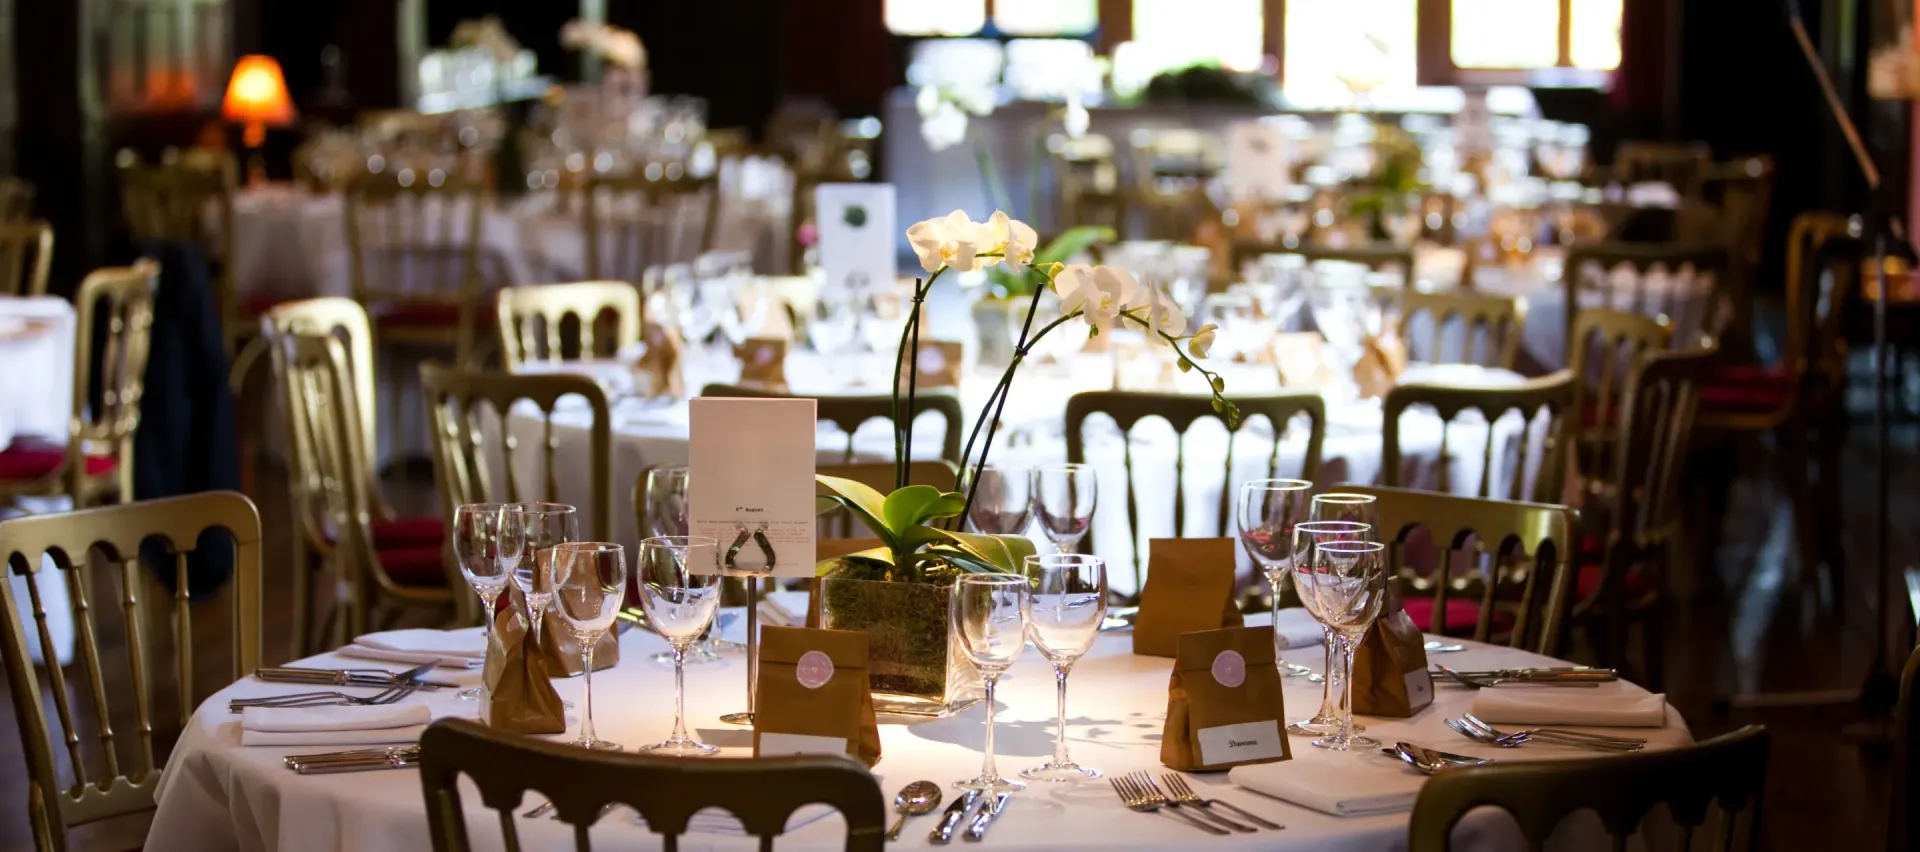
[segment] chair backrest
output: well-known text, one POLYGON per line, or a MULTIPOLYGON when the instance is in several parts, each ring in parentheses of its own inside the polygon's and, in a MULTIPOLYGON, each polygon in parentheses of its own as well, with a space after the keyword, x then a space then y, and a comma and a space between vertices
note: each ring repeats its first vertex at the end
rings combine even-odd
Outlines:
POLYGON ((507 284, 504 264, 495 254, 483 250, 482 230, 483 216, 489 197, 483 185, 434 170, 422 173, 403 167, 394 174, 369 174, 358 177, 344 189, 345 223, 354 299, 370 309, 389 303, 429 303, 458 307, 461 324, 470 328, 478 311, 483 287, 507 284))
POLYGON ((1572 339, 1574 319, 1581 308, 1596 306, 1664 317, 1675 333, 1689 337, 1703 333, 1719 337, 1723 323, 1730 315, 1727 299, 1729 253, 1724 245, 1697 243, 1641 243, 1605 242, 1575 245, 1567 251, 1561 276, 1567 307, 1568 339, 1572 339), (1620 272, 1630 273, 1630 282, 1624 290, 1615 285, 1620 272))
POLYGON ((570 317, 577 328, 577 358, 608 357, 640 339, 642 314, 640 294, 634 285, 621 281, 593 281, 568 283, 505 287, 497 291, 498 329, 504 363, 509 372, 530 361, 561 362, 565 359, 563 349, 563 331, 570 317), (603 315, 610 315, 613 321, 610 335, 601 335, 603 315))
POLYGON ((621 177, 592 178, 584 188, 584 228, 586 236, 586 277, 597 280, 618 280, 639 284, 645 269, 676 263, 689 263, 712 247, 720 200, 718 177, 668 176, 651 171, 662 167, 652 163, 647 172, 621 177))
POLYGON ((1872 275, 1872 265, 1862 219, 1829 212, 1811 211, 1796 215, 1790 228, 1786 256, 1787 330, 1783 365, 1792 375, 1821 375, 1829 384, 1845 378, 1844 355, 1839 344, 1846 307, 1857 296, 1858 276, 1872 275))
POLYGON ((349 364, 346 344, 326 330, 291 330, 270 337, 275 377, 281 382, 280 402, 288 436, 289 480, 294 513, 313 544, 344 554, 343 573, 349 585, 361 586, 364 574, 382 589, 400 588, 379 563, 370 531, 377 507, 368 436, 363 428, 355 384, 357 377, 349 364))
POLYGON ((207 530, 226 529, 234 543, 232 680, 244 676, 260 665, 262 644, 261 531, 258 511, 245 496, 231 492, 206 493, 0 521, 0 564, 25 583, 0 582, 0 646, 28 767, 28 811, 38 850, 64 850, 69 827, 153 808, 159 766, 154 747, 154 702, 159 672, 148 669, 162 653, 151 635, 156 624, 170 624, 178 718, 183 724, 193 714, 194 626, 186 562, 207 530), (36 643, 51 660, 55 646, 40 588, 46 582, 63 583, 68 591, 82 665, 36 667, 28 647, 36 643), (173 558, 174 604, 170 613, 150 599, 155 590, 141 561, 142 543, 156 537, 173 558), (126 717, 115 713, 110 697, 130 694, 139 754, 123 766, 111 720, 126 717), (102 613, 118 610, 126 644, 123 671, 107 671, 113 657, 100 647, 102 613), (71 785, 62 782, 46 709, 52 700, 73 776, 71 785), (85 718, 73 695, 85 691, 94 718, 85 718), (82 727, 96 727, 97 747, 83 746, 82 727), (95 553, 109 566, 103 574, 88 568, 95 553), (70 689, 67 677, 77 672, 87 681, 70 689), (102 764, 105 773, 95 779, 89 768, 102 764), (22 617, 34 613, 32 626, 22 617), (93 585, 103 575, 106 586, 93 585))
MULTIPOLYGON (((864 395, 860 396, 817 396, 817 421, 832 423, 848 436, 842 463, 852 463, 855 459, 854 434, 859 427, 872 420, 892 421, 894 416, 893 399, 890 395, 864 395)), ((916 393, 916 416, 929 412, 937 413, 944 421, 945 431, 940 459, 952 464, 959 463, 961 434, 965 421, 959 397, 951 392, 921 390, 916 393)), ((789 398, 796 395, 762 389, 710 383, 702 388, 700 395, 710 397, 789 398)))
POLYGON ((613 504, 610 474, 612 464, 611 417, 606 395, 592 378, 568 373, 521 375, 459 370, 428 362, 420 367, 421 384, 431 416, 434 439, 434 465, 445 516, 451 518, 454 508, 465 503, 544 501, 575 502, 560 499, 561 463, 554 419, 562 397, 582 397, 591 411, 588 450, 590 502, 578 508, 592 520, 588 532, 594 541, 610 541, 613 504), (536 440, 518 435, 511 429, 510 413, 522 400, 534 404, 542 415, 541 431, 536 440), (526 444, 539 451, 544 483, 538 491, 516 471, 517 451, 526 444), (499 447, 489 446, 489 430, 498 434, 499 447))
POLYGON ((1477 410, 1485 420, 1486 432, 1481 453, 1482 474, 1473 496, 1559 502, 1564 481, 1564 436, 1573 398, 1574 374, 1568 369, 1507 387, 1479 387, 1417 383, 1399 384, 1388 391, 1383 406, 1383 437, 1381 483, 1391 486, 1405 486, 1401 417, 1410 407, 1421 406, 1434 408, 1443 424, 1435 462, 1442 489, 1451 481, 1452 455, 1448 444, 1454 421, 1462 411, 1477 410), (1502 434, 1497 422, 1508 412, 1518 412, 1528 425, 1519 439, 1509 484, 1503 490, 1496 479, 1495 457, 1508 455, 1497 439, 1502 434), (1548 421, 1537 453, 1530 435, 1543 409, 1548 421), (1538 471, 1533 490, 1524 488, 1528 469, 1538 471))
POLYGON ((54 237, 51 225, 43 220, 23 220, 11 222, 0 220, 0 295, 27 296, 45 296, 50 272, 54 237))
MULTIPOLYGON (((367 449, 365 476, 370 483, 378 480, 373 449, 378 440, 376 378, 378 374, 370 321, 365 308, 353 299, 342 297, 322 297, 277 304, 263 313, 260 320, 262 338, 272 343, 294 333, 330 335, 340 339, 361 432, 361 446, 367 449)), ((323 528, 315 522, 319 519, 296 514, 301 523, 306 524, 310 539, 316 546, 324 547, 323 528)), ((390 515, 376 492, 373 496, 378 517, 390 515)))
MULTIPOLYGON (((150 259, 142 258, 130 266, 98 269, 85 277, 75 295, 76 329, 72 422, 78 427, 69 440, 63 469, 71 476, 83 473, 87 442, 113 447, 124 482, 130 486, 135 432, 138 428, 153 321, 153 298, 159 282, 160 266, 150 259), (94 337, 103 327, 107 336, 97 358, 97 401, 87 392, 96 369, 94 337)), ((122 500, 131 499, 132 494, 122 494, 122 500)))
MULTIPOLYGON (((884 494, 895 488, 895 469, 892 463, 872 462, 816 466, 816 474, 846 479, 865 484, 884 494)), ((946 461, 913 461, 908 464, 907 484, 932 486, 943 492, 961 490, 956 466, 946 461)), ((842 507, 818 517, 821 540, 869 537, 873 533, 862 528, 849 511, 842 507)), ((824 486, 817 486, 817 494, 824 495, 829 493, 824 486)), ((636 486, 636 496, 644 486, 644 477, 636 486)))
POLYGON ((1376 496, 1376 538, 1387 543, 1394 571, 1407 595, 1434 598, 1431 632, 1444 633, 1448 600, 1459 594, 1477 599, 1480 617, 1471 637, 1477 641, 1493 641, 1493 616, 1497 608, 1508 608, 1515 617, 1508 645, 1551 656, 1558 654, 1564 642, 1574 586, 1578 549, 1575 539, 1576 513, 1566 506, 1457 496, 1385 487, 1348 485, 1342 489, 1376 496), (1490 567, 1471 566, 1480 576, 1456 576, 1451 567, 1457 554, 1476 564, 1482 556, 1491 556, 1490 567), (1422 529, 1437 561, 1430 563, 1413 548, 1422 541, 1413 532, 1422 529), (1422 576, 1416 568, 1429 563, 1440 566, 1431 576, 1422 576))
POLYGON ((1599 308, 1579 310, 1575 318, 1573 335, 1568 339, 1570 368, 1574 376, 1572 435, 1577 469, 1585 477, 1604 478, 1612 469, 1612 451, 1620 434, 1617 428, 1624 403, 1621 393, 1635 364, 1643 355, 1668 349, 1672 336, 1670 327, 1658 317, 1599 308))
POLYGON ((1459 291, 1432 293, 1409 289, 1401 295, 1400 338, 1411 342, 1410 326, 1418 315, 1429 316, 1431 350, 1425 354, 1411 353, 1412 360, 1428 363, 1464 363, 1511 369, 1515 366, 1520 343, 1524 336, 1527 308, 1525 300, 1519 297, 1459 291), (1457 320, 1461 331, 1459 357, 1448 357, 1446 344, 1448 326, 1457 320), (1480 350, 1475 348, 1476 329, 1482 342, 1480 350))
POLYGON ((201 244, 215 259, 232 256, 224 248, 232 243, 232 198, 238 187, 238 167, 232 156, 198 149, 184 156, 172 151, 169 159, 157 164, 146 164, 130 152, 122 152, 118 159, 123 212, 134 240, 165 240, 201 244))
POLYGON ((884 799, 875 776, 850 759, 828 756, 694 760, 581 749, 497 731, 468 719, 445 719, 429 727, 422 737, 420 775, 435 852, 463 852, 472 848, 458 776, 465 775, 479 790, 482 804, 498 812, 504 848, 521 849, 514 813, 526 792, 536 791, 554 804, 555 817, 573 828, 576 850, 590 850, 589 830, 608 805, 624 805, 639 813, 652 831, 662 835, 664 848, 672 852, 697 811, 720 807, 738 818, 748 835, 760 838, 760 850, 770 850, 792 813, 804 806, 821 802, 840 811, 849 829, 844 848, 850 852, 880 852, 884 847, 884 799))
MULTIPOLYGON (((1128 531, 1133 560, 1135 591, 1142 587, 1143 571, 1139 495, 1134 469, 1132 430, 1141 421, 1152 417, 1166 421, 1174 430, 1173 536, 1186 536, 1186 505, 1185 478, 1187 434, 1195 422, 1204 419, 1221 420, 1210 396, 1110 391, 1077 393, 1068 400, 1065 414, 1068 462, 1086 463, 1085 422, 1096 413, 1111 417, 1121 434, 1126 483, 1128 531)), ((1255 418, 1267 419, 1273 440, 1263 471, 1252 479, 1295 475, 1310 480, 1318 474, 1326 425, 1325 399, 1316 389, 1257 396, 1229 397, 1242 413, 1241 429, 1229 434, 1222 471, 1222 484, 1214 528, 1219 536, 1234 536, 1230 520, 1236 495, 1235 454, 1242 433, 1255 418), (1296 416, 1307 419, 1303 457, 1298 474, 1280 471, 1280 456, 1296 416)))
POLYGON ((35 195, 35 187, 32 183, 13 177, 0 177, 0 223, 11 223, 25 220, 31 217, 35 195))
POLYGON ((1712 161, 1712 151, 1704 141, 1678 142, 1643 140, 1625 140, 1617 147, 1611 173, 1613 178, 1623 183, 1662 181, 1683 192, 1694 185, 1696 178, 1707 171, 1712 161))
POLYGON ((1528 850, 1546 849, 1549 836, 1566 816, 1591 809, 1619 848, 1625 848, 1647 814, 1663 803, 1678 831, 1676 849, 1694 849, 1696 832, 1708 830, 1717 850, 1734 850, 1744 821, 1748 849, 1760 849, 1761 820, 1771 733, 1763 726, 1749 726, 1712 740, 1672 750, 1646 751, 1599 760, 1589 759, 1516 762, 1438 773, 1422 787, 1410 818, 1408 852, 1445 852, 1453 848, 1451 835, 1454 825, 1475 808, 1494 807, 1508 812, 1518 824, 1528 850))

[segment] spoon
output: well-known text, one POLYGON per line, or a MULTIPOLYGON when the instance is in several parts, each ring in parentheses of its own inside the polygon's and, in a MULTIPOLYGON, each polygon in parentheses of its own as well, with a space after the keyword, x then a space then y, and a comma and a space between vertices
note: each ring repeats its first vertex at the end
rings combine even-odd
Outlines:
POLYGON ((1429 775, 1438 770, 1454 767, 1487 765, 1493 760, 1435 750, 1402 741, 1397 743, 1392 751, 1411 765, 1429 775))
POLYGON ((907 818, 928 813, 940 804, 943 795, 939 785, 931 781, 922 780, 909 783, 895 798, 894 803, 899 815, 887 834, 888 840, 897 840, 907 818))

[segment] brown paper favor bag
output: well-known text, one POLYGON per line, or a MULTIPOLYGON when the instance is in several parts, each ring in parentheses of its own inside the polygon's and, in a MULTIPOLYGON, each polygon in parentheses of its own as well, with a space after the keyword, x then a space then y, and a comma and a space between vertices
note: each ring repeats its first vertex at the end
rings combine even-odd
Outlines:
POLYGON ((687 396, 682 367, 684 343, 678 330, 663 324, 650 322, 645 324, 642 337, 646 347, 644 354, 634 363, 634 371, 645 378, 644 386, 649 397, 681 399, 687 396))
POLYGON ((1291 757, 1284 726, 1285 715, 1283 693, 1274 655, 1272 627, 1236 627, 1188 633, 1181 636, 1169 688, 1169 703, 1161 747, 1161 762, 1169 768, 1184 771, 1224 770, 1232 766, 1285 760, 1291 757))
MULTIPOLYGON (((549 675, 556 677, 576 677, 585 672, 584 648, 551 603, 543 614, 540 641, 549 675)), ((618 641, 613 631, 609 631, 597 643, 593 669, 600 672, 618 663, 618 641)), ((525 610, 524 598, 517 585, 510 584, 502 598, 508 611, 523 619, 525 610)))
POLYGON ((1363 398, 1383 397, 1395 384, 1399 376, 1407 368, 1408 356, 1405 346, 1396 333, 1389 331, 1381 335, 1370 338, 1363 344, 1362 353, 1353 370, 1354 380, 1363 398))
POLYGON ((546 654, 528 652, 526 620, 522 613, 509 610, 496 617, 495 634, 497 645, 491 649, 485 675, 488 685, 486 717, 489 726, 514 733, 531 734, 563 733, 566 728, 564 710, 561 700, 551 683, 546 654))
POLYGON ((774 389, 784 389, 787 384, 784 374, 784 362, 787 350, 787 341, 769 337, 752 337, 735 347, 735 353, 741 362, 740 383, 744 385, 774 389))
POLYGON ((1279 375, 1281 386, 1291 389, 1317 389, 1326 387, 1333 380, 1334 374, 1328 362, 1324 337, 1316 331, 1283 333, 1275 335, 1269 346, 1268 351, 1279 375))
POLYGON ((881 748, 868 677, 868 636, 862 632, 767 626, 762 628, 759 671, 754 706, 754 752, 756 757, 808 753, 843 753, 871 767, 881 759, 881 748))
POLYGON ((1240 626, 1244 622, 1234 600, 1235 542, 1228 538, 1199 539, 1150 539, 1148 570, 1133 631, 1133 654, 1166 657, 1175 656, 1182 633, 1240 626))
POLYGON ((1352 676, 1354 712, 1369 716, 1408 717, 1429 705, 1433 699, 1433 687, 1425 650, 1424 636, 1405 611, 1396 587, 1391 583, 1381 616, 1370 627, 1355 654, 1352 676))
MULTIPOLYGON (((919 344, 918 355, 913 365, 917 370, 916 389, 939 388, 954 388, 959 386, 963 370, 964 346, 961 342, 924 340, 919 344)), ((908 387, 909 375, 903 365, 900 388, 904 391, 908 387)))

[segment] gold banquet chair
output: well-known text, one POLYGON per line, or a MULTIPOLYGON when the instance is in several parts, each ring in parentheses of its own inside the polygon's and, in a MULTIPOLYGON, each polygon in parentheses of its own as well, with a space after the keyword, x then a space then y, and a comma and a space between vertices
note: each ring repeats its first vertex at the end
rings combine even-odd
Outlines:
POLYGON ((0 221, 0 296, 46 296, 54 243, 54 235, 51 225, 42 220, 14 222, 0 221))
POLYGON ((1724 325, 1733 319, 1729 302, 1730 255, 1726 247, 1718 244, 1606 242, 1574 245, 1567 250, 1561 275, 1567 314, 1568 340, 1573 339, 1574 322, 1587 301, 1582 294, 1595 293, 1602 306, 1663 318, 1676 333, 1686 335, 1710 334, 1719 337, 1724 325), (1704 287, 1696 283, 1692 289, 1682 288, 1680 279, 1689 272, 1697 280, 1706 279, 1704 287), (1658 272, 1666 275, 1670 285, 1662 293, 1651 286, 1658 272), (1620 292, 1618 272, 1626 272, 1626 292, 1620 292))
POLYGON ((479 343, 480 323, 492 321, 494 313, 483 306, 487 291, 509 283, 506 262, 483 246, 484 211, 490 197, 484 186, 433 170, 420 173, 403 167, 396 175, 368 174, 354 181, 344 192, 346 235, 350 254, 353 297, 372 315, 381 343, 449 348, 458 364, 473 361, 479 343))
POLYGON ((148 668, 165 651, 152 634, 157 624, 168 624, 175 656, 171 668, 180 723, 192 718, 194 707, 194 611, 188 596, 187 559, 205 532, 221 528, 232 536, 235 568, 231 592, 233 651, 229 681, 247 675, 262 662, 261 526, 257 509, 245 496, 231 492, 214 492, 0 522, 0 560, 10 576, 31 578, 25 583, 0 582, 0 646, 27 764, 27 812, 37 850, 66 850, 68 831, 76 826, 153 810, 160 765, 155 746, 155 700, 160 672, 148 668), (54 648, 38 586, 45 581, 67 584, 80 646, 80 666, 34 666, 29 645, 54 648), (161 539, 174 560, 172 570, 176 588, 172 609, 160 606, 140 557, 143 541, 161 539), (127 671, 110 672, 100 644, 102 614, 117 609, 126 640, 127 671), (126 719, 110 705, 110 696, 131 692, 136 754, 122 756, 114 741, 133 742, 125 734, 115 737, 110 720, 126 719), (53 706, 67 753, 57 758, 46 709, 53 706), (74 695, 86 692, 93 719, 86 718, 74 695), (108 565, 104 572, 88 569, 95 553, 108 565), (85 743, 82 728, 92 726, 99 744, 85 743), (71 767, 72 783, 62 781, 61 763, 71 767), (67 682, 72 670, 84 676, 84 685, 67 682), (105 776, 93 777, 88 768, 104 764, 105 776), (25 612, 35 612, 34 625, 22 621, 25 612), (25 587, 27 600, 15 597, 25 587))
POLYGON ((479 789, 481 803, 499 813, 503 845, 511 851, 522 847, 513 813, 530 790, 552 801, 556 818, 573 828, 576 850, 589 850, 588 831, 609 805, 625 805, 641 815, 650 829, 662 836, 665 851, 674 852, 693 815, 706 808, 721 808, 739 819, 747 834, 760 839, 759 849, 770 850, 792 814, 803 806, 820 802, 840 811, 848 827, 844 848, 850 852, 879 852, 885 847, 883 797, 876 778, 859 764, 838 756, 809 756, 701 761, 582 749, 499 732, 467 719, 446 719, 431 725, 421 738, 421 780, 434 851, 463 852, 473 848, 459 780, 463 775, 479 789))
POLYGON ((138 428, 153 318, 153 294, 158 281, 159 265, 148 258, 129 266, 96 270, 83 280, 75 297, 76 321, 72 415, 65 446, 18 441, 0 452, 0 506, 19 496, 67 495, 76 509, 94 505, 110 494, 122 502, 133 499, 134 434, 138 428), (103 323, 106 330, 105 346, 98 353, 99 404, 90 403, 90 379, 96 368, 94 333, 103 323))
POLYGON ((496 295, 498 326, 503 365, 511 373, 523 364, 538 361, 553 365, 567 360, 563 337, 570 318, 575 329, 576 359, 614 356, 625 346, 640 341, 642 312, 639 290, 624 281, 589 281, 581 282, 502 287, 496 295))
MULTIPOLYGON (((817 408, 817 421, 832 423, 847 435, 842 463, 850 464, 855 461, 854 435, 858 428, 872 420, 893 421, 893 397, 883 394, 853 396, 816 396, 817 408)), ((943 420, 945 430, 940 459, 951 464, 958 464, 965 421, 959 397, 950 391, 921 390, 916 395, 916 419, 930 412, 936 414, 943 420)), ((769 398, 793 398, 793 395, 756 388, 710 383, 702 388, 700 395, 704 397, 769 398)))
POLYGON ((1464 363, 1513 370, 1516 363, 1520 344, 1524 337, 1527 309, 1524 298, 1467 292, 1430 293, 1409 289, 1401 295, 1401 311, 1398 330, 1402 341, 1413 341, 1409 333, 1416 317, 1426 315, 1431 328, 1430 349, 1425 353, 1409 353, 1414 361, 1426 363, 1464 363), (1447 357, 1446 346, 1447 332, 1456 320, 1461 331, 1461 345, 1456 359, 1447 357), (1476 331, 1484 345, 1476 359, 1476 331))
POLYGON ((678 263, 690 263, 712 248, 720 203, 720 190, 717 176, 697 177, 652 172, 664 168, 655 162, 646 171, 626 176, 593 178, 584 186, 583 225, 586 237, 586 278, 593 280, 618 280, 639 284, 646 269, 678 263))
POLYGON ((1912 849, 1916 839, 1914 820, 1920 817, 1920 743, 1915 740, 1916 732, 1920 732, 1920 701, 1916 701, 1916 689, 1920 687, 1920 646, 1908 658, 1901 677, 1895 720, 1896 726, 1894 780, 1890 809, 1891 817, 1886 848, 1891 852, 1912 849))
POLYGON ((1452 636, 1471 626, 1470 638, 1484 643, 1504 638, 1511 647, 1556 656, 1565 640, 1574 582, 1576 512, 1565 506, 1464 497, 1376 486, 1344 486, 1340 489, 1376 496, 1376 537, 1389 545, 1392 568, 1402 585, 1407 613, 1426 632, 1452 636), (1491 571, 1468 577, 1454 577, 1454 555, 1467 556, 1470 562, 1485 554, 1493 556, 1491 571), (1440 568, 1431 576, 1421 576, 1411 565, 1415 546, 1424 544, 1436 552, 1440 568), (1425 540, 1413 534, 1417 529, 1426 532, 1425 540))
POLYGON ((1606 497, 1608 475, 1613 469, 1613 452, 1619 436, 1620 417, 1624 404, 1623 390, 1634 366, 1642 356, 1667 349, 1671 343, 1671 327, 1662 319, 1640 314, 1598 308, 1580 310, 1575 317, 1573 337, 1569 338, 1569 368, 1574 376, 1573 409, 1578 419, 1570 425, 1575 463, 1574 471, 1581 477, 1582 501, 1606 497))
POLYGON ((1704 833, 1710 848, 1731 852, 1744 835, 1747 849, 1761 849, 1763 803, 1771 733, 1763 726, 1748 726, 1712 740, 1672 750, 1640 752, 1603 759, 1533 761, 1438 773, 1423 786, 1410 815, 1408 852, 1446 852, 1453 849, 1452 829, 1469 811, 1486 806, 1503 810, 1518 824, 1528 850, 1543 850, 1563 819, 1581 811, 1591 811, 1613 841, 1613 849, 1625 849, 1644 819, 1659 806, 1677 827, 1676 850, 1696 849, 1696 833, 1704 833))
POLYGON ((116 157, 123 212, 131 238, 137 241, 169 241, 197 245, 206 253, 227 358, 235 359, 241 343, 255 332, 248 320, 267 305, 257 300, 242 300, 232 277, 234 226, 233 198, 238 186, 238 164, 228 152, 194 149, 183 153, 170 148, 159 163, 147 164, 131 151, 124 150, 116 157))
MULTIPOLYGON (((1201 419, 1220 419, 1212 407, 1212 397, 1202 395, 1107 391, 1077 393, 1069 399, 1065 413, 1068 463, 1086 463, 1085 423, 1094 413, 1111 417, 1122 438, 1123 465, 1126 475, 1128 535, 1132 543, 1135 589, 1142 588, 1144 544, 1141 540, 1139 496, 1135 484, 1132 432, 1143 419, 1156 418, 1166 421, 1176 434, 1173 501, 1174 537, 1187 535, 1185 478, 1187 433, 1201 419)), ((1241 431, 1257 416, 1269 421, 1275 440, 1266 465, 1266 478, 1288 475, 1280 471, 1280 451, 1297 417, 1306 418, 1306 446, 1298 476, 1311 481, 1319 474, 1326 423, 1325 398, 1316 390, 1228 398, 1242 411, 1241 431)), ((1233 536, 1230 520, 1237 491, 1233 475, 1237 432, 1229 434, 1214 528, 1220 536, 1233 536)))
POLYGON ((1437 457, 1438 480, 1444 490, 1451 481, 1450 427, 1463 411, 1477 410, 1487 423, 1487 435, 1481 453, 1483 466, 1481 480, 1472 492, 1474 496, 1561 503, 1565 461, 1563 439, 1572 402, 1574 375, 1567 369, 1510 387, 1471 387, 1440 384, 1414 383, 1397 385, 1388 391, 1383 406, 1382 484, 1398 487, 1405 484, 1400 422, 1403 413, 1417 405, 1434 409, 1444 424, 1437 457), (1508 455, 1499 446, 1496 424, 1508 412, 1518 412, 1527 420, 1529 433, 1543 410, 1548 418, 1544 440, 1536 453, 1529 435, 1521 434, 1510 483, 1505 494, 1496 493, 1494 474, 1496 458, 1508 455), (1538 470, 1534 489, 1525 494, 1525 473, 1530 465, 1538 470))
POLYGON ((297 489, 296 512, 316 512, 331 535, 330 567, 347 591, 335 608, 343 610, 347 638, 366 632, 370 624, 384 626, 405 610, 449 610, 457 600, 472 596, 454 594, 465 585, 446 564, 444 538, 431 545, 384 546, 374 527, 376 495, 371 478, 364 429, 345 345, 328 333, 291 332, 280 337, 272 348, 274 372, 281 384, 283 412, 288 425, 290 478, 297 489))
POLYGON ((0 223, 14 223, 31 218, 36 189, 32 183, 13 177, 0 177, 0 223))

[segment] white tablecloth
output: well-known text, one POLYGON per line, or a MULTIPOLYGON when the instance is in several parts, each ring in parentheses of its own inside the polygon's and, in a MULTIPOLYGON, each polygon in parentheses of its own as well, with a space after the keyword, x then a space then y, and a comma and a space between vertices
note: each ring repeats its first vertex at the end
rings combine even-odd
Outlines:
MULTIPOLYGON (((410 770, 299 777, 281 765, 286 754, 339 750, 334 747, 240 747, 238 718, 226 711, 228 698, 284 693, 301 688, 245 680, 209 698, 186 728, 167 765, 158 790, 159 808, 146 844, 148 852, 249 850, 397 852, 429 846, 419 778, 410 770)), ((1216 773, 1191 776, 1203 795, 1233 802, 1287 826, 1286 830, 1214 838, 1166 817, 1126 812, 1104 782, 1060 787, 1038 783, 1016 797, 985 843, 1006 850, 1078 849, 1385 850, 1405 848, 1406 813, 1353 818, 1332 817, 1239 789, 1216 773)), ((1129 636, 1106 634, 1074 669, 1068 694, 1073 758, 1109 773, 1163 770, 1158 761, 1171 660, 1130 655, 1129 636)), ((630 747, 663 739, 671 726, 671 667, 647 660, 665 644, 642 630, 624 637, 620 666, 595 675, 598 734, 630 747)), ((880 727, 883 757, 874 770, 887 796, 914 779, 934 780, 953 795, 949 782, 978 774, 983 714, 978 706, 946 719, 902 723, 886 717, 880 727)), ((1002 682, 995 740, 999 766, 1007 776, 1050 756, 1054 740, 1054 684, 1049 666, 1030 649, 1002 682)), ((1504 750, 1468 741, 1442 724, 1469 706, 1469 691, 1442 686, 1434 705, 1407 720, 1364 719, 1372 736, 1506 761, 1592 756, 1546 745, 1504 750)), ((687 668, 687 713, 696 735, 736 757, 751 754, 750 733, 718 723, 721 713, 744 709, 743 661, 731 656, 721 663, 687 668)), ((597 849, 658 849, 659 841, 620 813, 603 818, 592 834, 597 849)), ((1472 644, 1470 650, 1437 658, 1446 664, 1477 668, 1553 664, 1548 659, 1516 651, 1472 644)), ((780 837, 777 849, 840 849, 845 823, 836 814, 780 837)), ((526 849, 572 849, 571 831, 559 821, 519 819, 519 834, 526 849)), ((500 849, 498 819, 468 786, 466 815, 478 849, 500 849)), ((1464 848, 1519 849, 1516 829, 1488 819, 1462 825, 1476 835, 1464 848)), ((1343 762, 1379 764, 1390 759, 1377 753, 1314 753, 1306 738, 1293 737, 1294 753, 1337 772, 1343 762)), ((1319 687, 1300 677, 1284 680, 1285 714, 1304 716, 1318 705, 1319 687)), ((1666 728, 1633 730, 1654 748, 1672 748, 1692 741, 1683 719, 1670 708, 1666 728)), ((680 839, 683 851, 753 849, 752 839, 695 834, 680 839)), ((934 817, 912 820, 897 846, 922 848, 934 817)), ((556 682, 561 695, 583 708, 580 678, 556 682)), ((1287 651, 1288 660, 1319 668, 1319 648, 1287 651)), ((422 699, 455 712, 460 702, 448 690, 422 699)), ((324 654, 303 664, 339 667, 350 662, 324 654)), ((1625 682, 1601 686, 1606 691, 1642 692, 1625 682)), ((522 802, 521 812, 537 803, 537 792, 522 802)))
POLYGON ((65 444, 72 414, 75 328, 76 316, 72 305, 60 297, 47 296, 22 298, 0 297, 0 450, 8 446, 15 436, 31 436, 65 444))

